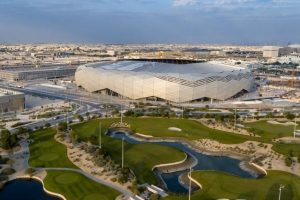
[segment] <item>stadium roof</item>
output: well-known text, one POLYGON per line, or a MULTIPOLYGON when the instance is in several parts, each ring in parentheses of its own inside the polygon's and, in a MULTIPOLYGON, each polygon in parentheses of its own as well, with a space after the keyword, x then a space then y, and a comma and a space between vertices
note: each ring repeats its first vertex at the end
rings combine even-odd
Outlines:
POLYGON ((100 68, 106 70, 121 71, 124 73, 128 73, 132 74, 133 73, 142 74, 163 75, 175 77, 179 77, 183 79, 193 81, 201 79, 212 76, 218 76, 218 74, 222 76, 229 74, 235 73, 239 73, 246 69, 244 68, 219 64, 212 63, 208 62, 204 62, 184 64, 178 64, 158 62, 140 61, 134 61, 131 60, 127 61, 108 62, 100 63, 96 63, 87 65, 87 67, 100 68))

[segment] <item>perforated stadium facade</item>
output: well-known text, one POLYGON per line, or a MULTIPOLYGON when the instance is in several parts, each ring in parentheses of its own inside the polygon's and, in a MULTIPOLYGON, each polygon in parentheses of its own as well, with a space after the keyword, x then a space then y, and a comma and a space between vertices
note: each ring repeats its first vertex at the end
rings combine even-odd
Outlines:
POLYGON ((153 98, 177 102, 189 102, 204 99, 226 100, 242 92, 250 91, 253 87, 253 76, 249 70, 239 67, 210 63, 201 62, 197 63, 170 63, 147 61, 138 61, 129 60, 122 61, 98 63, 83 65, 78 68, 75 74, 76 83, 90 92, 95 92, 104 91, 123 96, 132 99, 142 99, 153 98))

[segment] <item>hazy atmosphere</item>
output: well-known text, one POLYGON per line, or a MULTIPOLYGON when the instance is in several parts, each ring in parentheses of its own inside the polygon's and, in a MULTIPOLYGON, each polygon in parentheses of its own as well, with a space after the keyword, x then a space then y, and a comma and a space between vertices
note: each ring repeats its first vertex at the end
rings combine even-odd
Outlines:
POLYGON ((299 31, 300 9, 300 1, 296 0, 87 0, 83 1, 77 0, 0 0, 0 43, 38 43, 42 42, 87 43, 218 43, 253 44, 276 44, 299 43, 300 39, 299 31))

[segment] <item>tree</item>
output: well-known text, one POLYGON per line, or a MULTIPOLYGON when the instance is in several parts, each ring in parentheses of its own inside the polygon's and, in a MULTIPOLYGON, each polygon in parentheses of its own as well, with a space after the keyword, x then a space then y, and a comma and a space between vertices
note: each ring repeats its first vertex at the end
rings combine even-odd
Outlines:
POLYGON ((8 130, 4 129, 5 130, 1 130, 0 141, 0 147, 4 149, 9 149, 10 147, 9 139, 10 137, 10 132, 8 130))
POLYGON ((90 118, 90 113, 88 112, 86 112, 86 116, 89 121, 90 118))
POLYGON ((288 111, 285 115, 285 116, 288 120, 292 120, 295 119, 296 116, 293 114, 289 112, 288 111))
POLYGON ((18 139, 16 134, 10 134, 10 136, 9 143, 11 149, 13 147, 18 143, 18 139))
POLYGON ((60 122, 58 125, 58 130, 62 132, 66 131, 67 129, 67 123, 65 122, 60 122))
POLYGON ((270 111, 267 115, 268 118, 273 118, 273 113, 271 112, 270 111))
POLYGON ((135 112, 133 110, 129 110, 127 111, 123 114, 127 117, 134 116, 135 112))
POLYGON ((19 127, 17 130, 17 134, 16 132, 17 135, 22 134, 29 132, 29 130, 27 128, 23 127, 19 127))
POLYGON ((51 127, 51 124, 50 123, 46 123, 45 126, 47 128, 51 127))
POLYGON ((80 115, 78 115, 80 114, 76 115, 76 118, 81 122, 85 119, 80 115))
POLYGON ((115 109, 112 111, 112 115, 116 115, 120 113, 119 110, 115 109))
POLYGON ((225 117, 222 115, 215 115, 215 120, 219 122, 224 122, 225 117))
POLYGON ((291 166, 293 164, 293 160, 292 157, 288 156, 285 158, 285 162, 286 166, 291 166))
POLYGON ((0 147, 4 149, 10 149, 16 145, 18 141, 17 135, 15 134, 11 134, 7 129, 3 129, 2 131, 1 129, 0 142, 0 147))

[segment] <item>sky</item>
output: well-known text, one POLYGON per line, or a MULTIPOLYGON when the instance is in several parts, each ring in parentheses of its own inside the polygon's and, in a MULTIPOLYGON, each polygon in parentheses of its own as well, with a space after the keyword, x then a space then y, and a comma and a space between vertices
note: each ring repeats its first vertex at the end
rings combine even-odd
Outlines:
POLYGON ((0 43, 50 43, 127 44, 167 43, 210 44, 243 44, 254 45, 300 43, 300 0, 0 0, 0 43))

